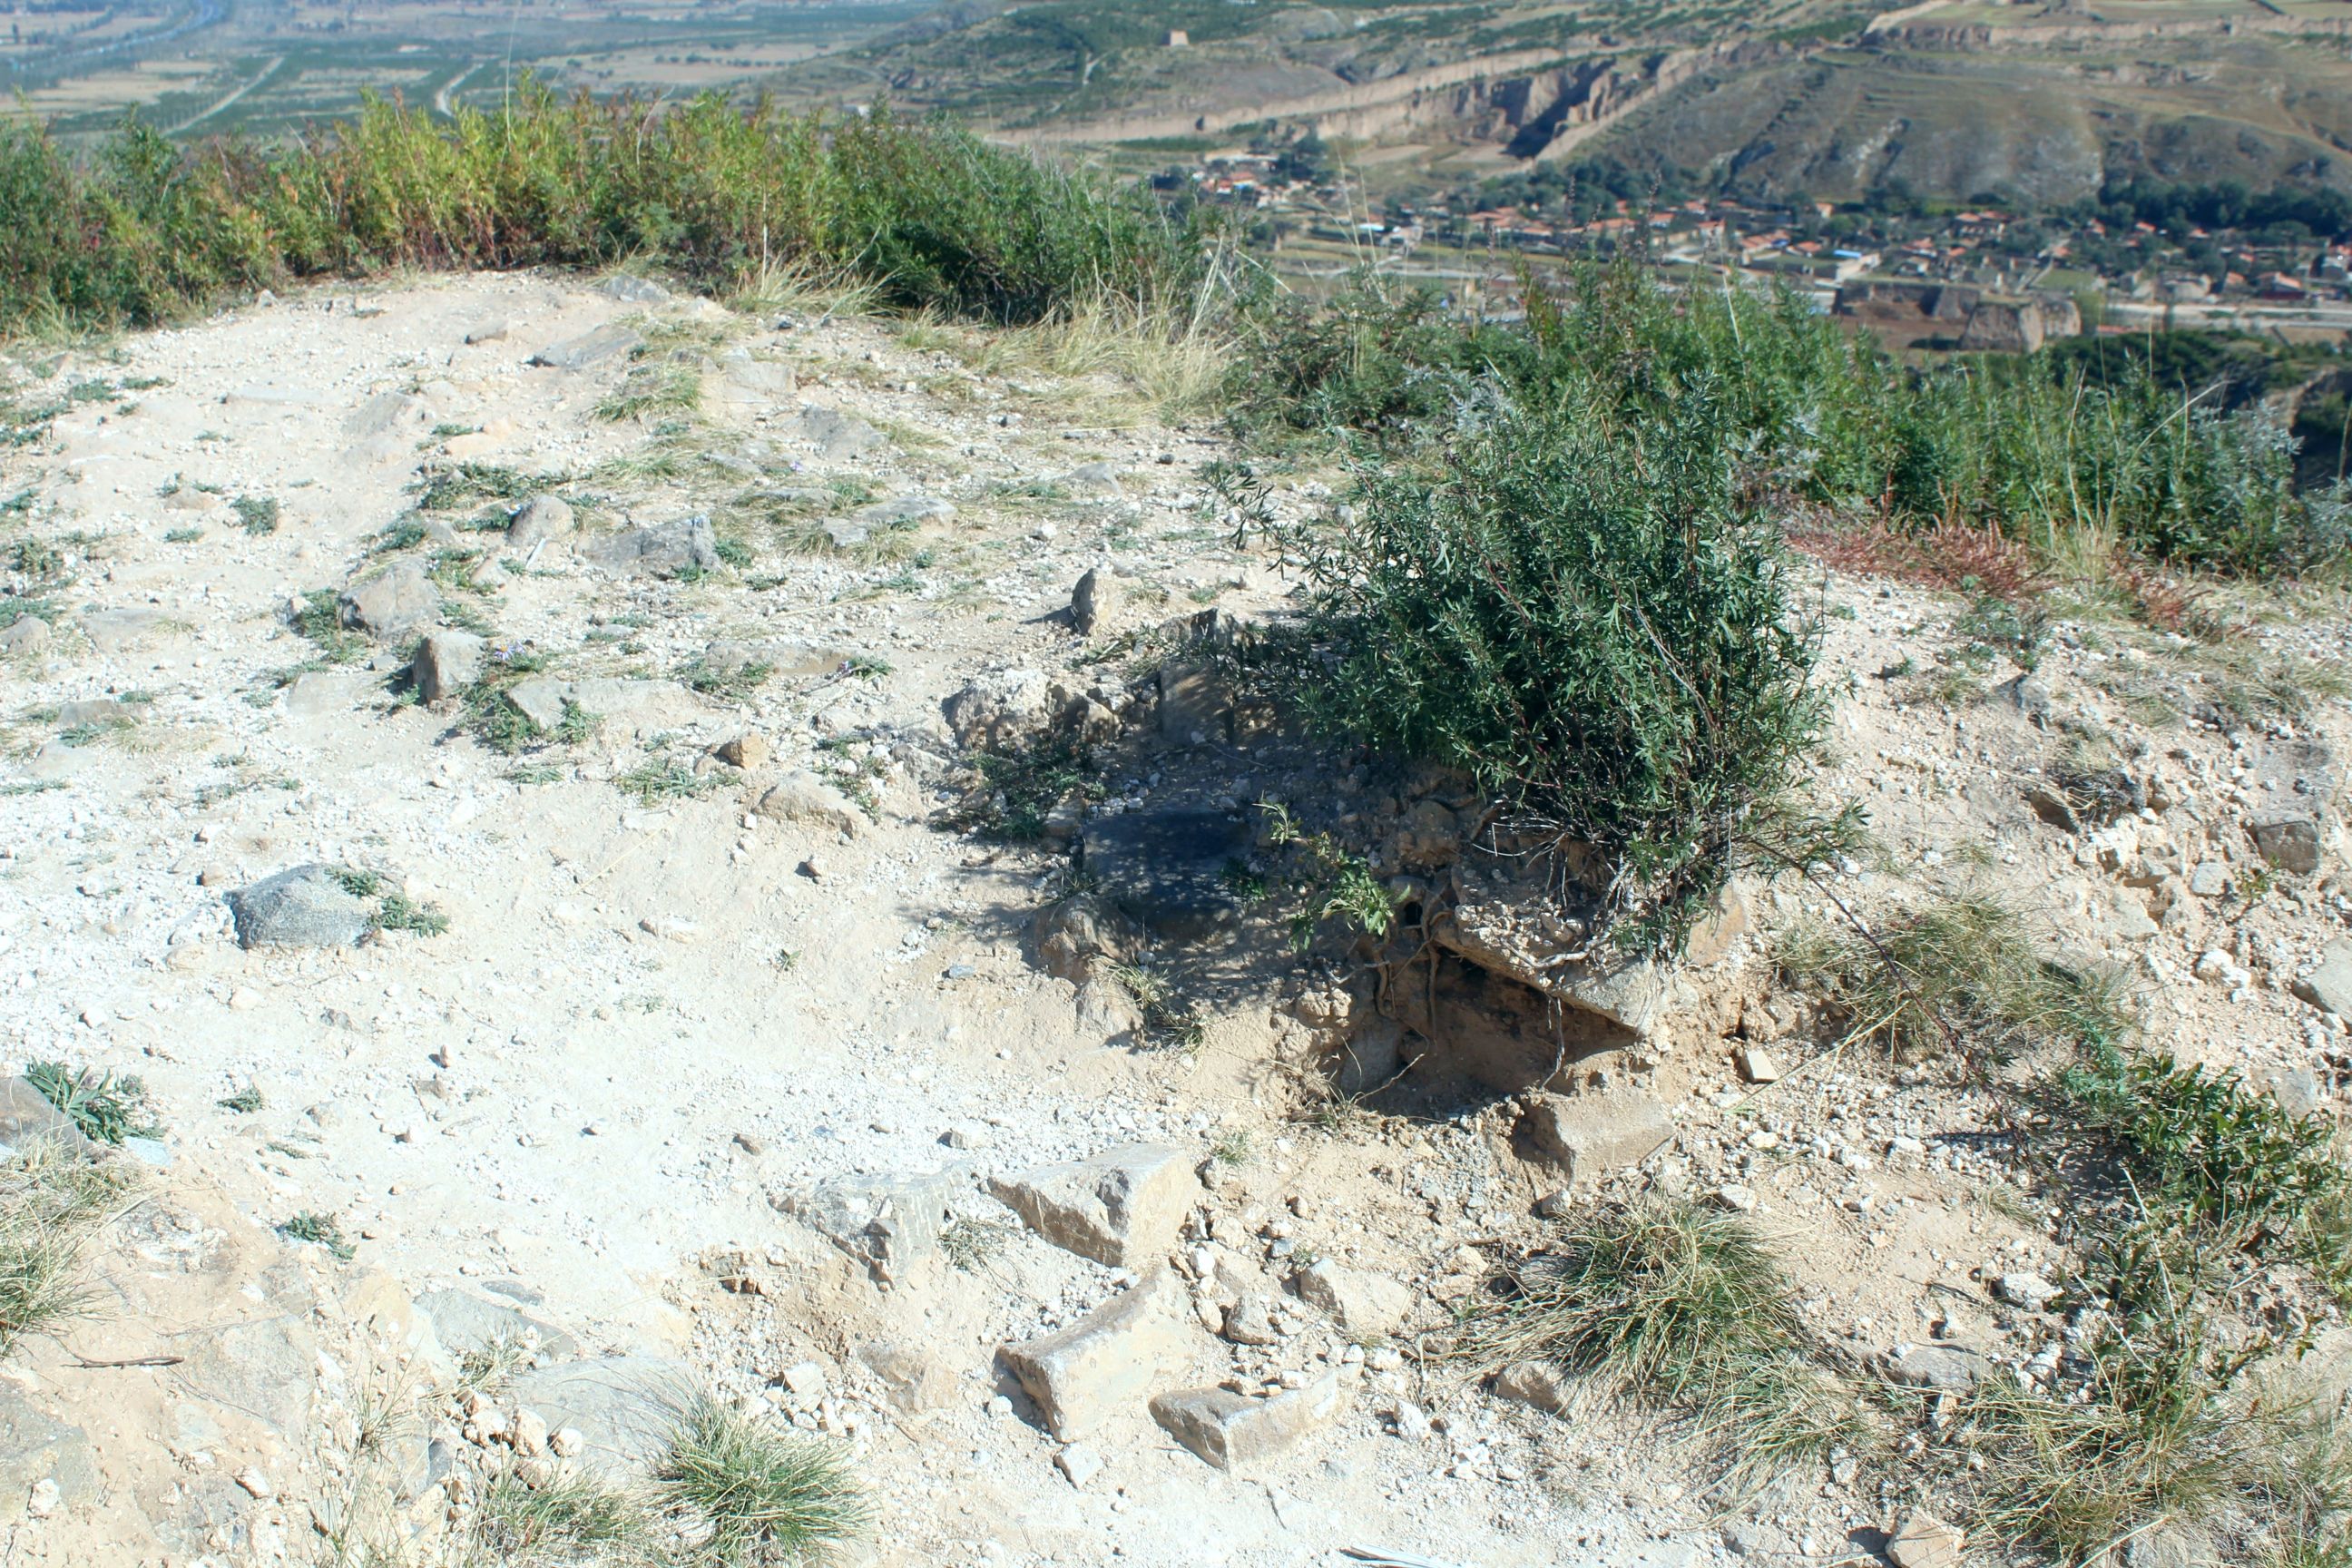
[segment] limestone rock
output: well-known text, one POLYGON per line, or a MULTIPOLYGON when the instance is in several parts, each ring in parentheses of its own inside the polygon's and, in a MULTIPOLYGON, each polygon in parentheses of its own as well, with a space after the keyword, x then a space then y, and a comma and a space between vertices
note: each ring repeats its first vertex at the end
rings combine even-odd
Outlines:
POLYGON ((2006 1303, 2031 1310, 2038 1310, 2051 1299, 2059 1294, 2058 1288, 2041 1275, 2028 1271, 2012 1271, 2000 1275, 1993 1282, 1993 1295, 2006 1303))
POLYGON ((47 621, 28 614, 19 616, 0 630, 0 655, 26 655, 38 653, 46 648, 51 639, 50 628, 47 621))
POLYGON ((950 1184, 943 1173, 892 1179, 848 1178, 822 1184, 808 1193, 771 1200, 774 1206, 798 1216, 867 1268, 877 1280, 887 1283, 902 1276, 908 1266, 936 1252, 940 1231, 948 1216, 950 1184))
POLYGON ((179 1336, 173 1349, 184 1358, 173 1381, 204 1398, 243 1411, 268 1424, 288 1445, 301 1447, 310 1433, 319 1345, 307 1310, 206 1326, 179 1336))
POLYGON ((2317 965, 2311 974, 2292 982, 2293 994, 2309 1005, 2347 1019, 2352 1019, 2352 938, 2338 938, 2325 944, 2317 965))
POLYGON ((988 1189, 1046 1241, 1110 1267, 1142 1268, 1169 1253, 1195 1189, 1190 1165, 1181 1150, 1160 1145, 1131 1145, 1108 1151, 1086 1161, 1045 1167, 1007 1178, 991 1178, 988 1189))
POLYGON ((47 1512, 95 1501, 101 1487, 97 1457, 84 1430, 47 1416, 14 1384, 0 1384, 0 1526, 25 1517, 35 1489, 47 1484, 42 1495, 47 1512))
POLYGON ((1141 1009, 1127 987, 1109 974, 1096 973, 1080 982, 1076 1003, 1077 1027, 1083 1036, 1108 1043, 1138 1039, 1147 1025, 1141 1009))
POLYGON ((411 666, 411 678, 420 698, 429 704, 456 699, 480 677, 486 645, 484 638, 465 631, 440 630, 423 637, 411 666))
POLYGON ((1735 1063, 1743 1079, 1752 1084, 1768 1085, 1778 1081, 1782 1074, 1777 1061, 1769 1050, 1759 1045, 1745 1045, 1735 1050, 1735 1063))
POLYGON ((1096 959, 1102 958, 1117 963, 1132 961, 1139 936, 1129 921, 1090 894, 1079 894, 1052 904, 1040 912, 1033 928, 1039 963, 1050 974, 1082 984, 1093 971, 1096 959))
POLYGON ((595 291, 620 302, 653 304, 665 302, 671 298, 670 291, 656 280, 630 273, 613 273, 595 284, 595 291))
POLYGON ((1117 500, 1124 495, 1116 467, 1108 461, 1096 461, 1081 465, 1058 477, 1055 482, 1073 494, 1090 498, 1117 500))
POLYGON ((1985 1357, 1978 1352, 1952 1344, 1914 1344, 1903 1347, 1900 1353, 1888 1358, 1885 1371, 1890 1381, 1903 1385, 1937 1391, 1958 1392, 1973 1388, 1990 1373, 1990 1367, 1985 1357))
POLYGON ((955 507, 939 497, 918 493, 865 506, 845 517, 826 521, 823 526, 835 547, 845 548, 867 542, 875 533, 916 527, 926 521, 944 520, 955 516, 955 507))
POLYGON ((1056 725, 1072 704, 1072 696, 1036 669, 1015 668, 991 672, 975 679, 944 701, 942 709, 947 726, 960 746, 971 751, 1000 751, 1044 734, 1056 725))
POLYGON ((1614 1092, 1570 1096, 1548 1093, 1531 1095, 1517 1129, 1538 1154, 1562 1168, 1570 1183, 1591 1183, 1612 1172, 1637 1163, 1675 1137, 1675 1128, 1662 1106, 1643 1093, 1614 1092))
POLYGON ((1036 1405, 1050 1431, 1066 1443, 1089 1435, 1108 1416, 1147 1394, 1151 1387, 1182 1365, 1186 1348, 1181 1315, 1184 1310, 1184 1292, 1170 1270, 1154 1267, 1135 1284, 1065 1329, 1000 1351, 1003 1360, 1036 1405))
POLYGON ((1417 1299, 1412 1288, 1387 1276, 1318 1259, 1294 1276, 1293 1286, 1301 1300, 1325 1312, 1340 1327, 1352 1335, 1367 1338, 1391 1335, 1412 1316, 1417 1299))
POLYGON ((792 426, 792 433, 814 447, 824 460, 836 463, 856 458, 885 445, 885 437, 871 424, 826 406, 813 404, 805 405, 792 426))
POLYGON ((1115 620, 1120 608, 1123 594, 1118 580, 1106 567, 1097 566, 1088 570, 1078 580, 1073 590, 1069 612, 1072 626, 1081 637, 1091 637, 1097 629, 1115 620))
POLYGON ((517 1306, 459 1289, 445 1289, 427 1292, 415 1299, 415 1309, 431 1323, 437 1342, 448 1353, 457 1356, 488 1348, 501 1342, 515 1342, 533 1346, 541 1353, 554 1360, 571 1359, 581 1352, 575 1338, 559 1328, 527 1315, 517 1306))
POLYGON ((0 1146, 13 1152, 21 1152, 45 1142, 60 1142, 74 1151, 87 1151, 92 1146, 72 1120, 58 1110, 41 1092, 22 1077, 0 1078, 0 1146))
POLYGON ((666 1358, 633 1355, 567 1362, 525 1373, 515 1378, 509 1391, 514 1404, 536 1413, 550 1429, 551 1447, 565 1431, 575 1435, 560 1441, 576 1449, 572 1461, 609 1482, 638 1476, 657 1454, 678 1398, 694 1385, 690 1368, 666 1358))
POLYGON ((2270 865, 2292 873, 2308 875, 2315 872, 2320 865, 2321 830, 2317 817, 2308 815, 2292 815, 2255 821, 2251 829, 2257 849, 2270 865))
POLYGON ((1343 1390, 1338 1373, 1326 1373, 1302 1388, 1255 1400, 1220 1387, 1184 1389, 1159 1395, 1150 1404, 1153 1418, 1178 1441, 1211 1465, 1228 1471, 1244 1470, 1285 1453, 1336 1418, 1343 1404, 1343 1390))
POLYGON ((1664 967, 1645 959, 1575 957, 1591 944, 1585 923, 1561 906, 1552 885, 1552 856, 1532 858, 1507 873, 1464 879, 1463 896, 1452 909, 1440 911, 1431 923, 1432 940, 1472 964, 1573 1006, 1639 1037, 1646 1036, 1656 1021, 1664 998, 1668 975, 1664 967))
POLYGON ((1065 1476, 1075 1489, 1085 1490, 1099 1474, 1104 1465, 1098 1451, 1089 1444, 1078 1443, 1066 1446, 1055 1457, 1055 1466, 1065 1476))
POLYGON ((544 541, 572 535, 576 528, 575 515, 570 504, 551 493, 533 496, 511 516, 505 532, 509 548, 526 552, 544 541))
POLYGON ((357 942, 369 931, 373 914, 364 901, 352 894, 327 866, 313 864, 288 869, 226 895, 241 948, 263 947, 348 946, 357 942))
POLYGON ((642 347, 645 341, 639 333, 616 324, 609 324, 580 335, 552 343, 534 353, 528 363, 533 365, 574 372, 587 369, 642 347))
POLYGON ((1229 1342, 1247 1346, 1266 1346, 1277 1343, 1280 1338, 1273 1324, 1270 1304, 1261 1291, 1248 1291, 1223 1310, 1222 1334, 1229 1342))
POLYGON ((1965 1537, 1962 1531, 1923 1509, 1913 1510, 1888 1542, 1885 1553, 1896 1568, 1962 1568, 1965 1537))
POLYGON ((831 785, 809 771, 793 769, 764 791, 752 809, 758 815, 773 820, 810 825, 854 837, 866 826, 863 812, 831 785))
POLYGON ((720 564, 715 534, 708 516, 698 514, 666 524, 635 528, 598 540, 584 552, 592 562, 614 571, 638 575, 674 577, 688 571, 712 571, 720 564))
POLYGON ((1538 1361, 1524 1361, 1506 1367, 1495 1377, 1494 1387, 1496 1395, 1555 1415, 1565 1411, 1569 1403, 1569 1389, 1558 1369, 1549 1363, 1538 1361))
POLYGON ((792 364, 755 357, 747 350, 738 348, 719 357, 718 367, 719 374, 714 391, 717 403, 755 407, 772 406, 792 396, 797 389, 797 379, 792 364))
POLYGON ((959 1381, 952 1367, 926 1346, 912 1341, 884 1339, 867 1342, 856 1350, 856 1357, 882 1383, 888 1402, 904 1414, 916 1415, 945 1407, 955 1400, 959 1381))
POLYGON ((339 624, 382 642, 409 637, 437 621, 441 600, 423 562, 404 559, 342 592, 336 599, 339 624))
POLYGON ((772 754, 768 742, 757 732, 748 732, 722 742, 712 752, 720 761, 735 767, 748 770, 760 768, 767 763, 772 754))

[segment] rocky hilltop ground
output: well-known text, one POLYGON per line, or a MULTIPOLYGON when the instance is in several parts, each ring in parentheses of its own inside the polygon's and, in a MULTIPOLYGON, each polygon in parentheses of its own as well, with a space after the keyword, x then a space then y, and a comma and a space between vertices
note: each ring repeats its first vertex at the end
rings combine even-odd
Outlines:
MULTIPOLYGON (((15 1564, 483 1561, 486 1499, 645 1472, 664 1421, 704 1394, 841 1445, 876 1514, 850 1555, 877 1563, 1708 1563, 1956 1561, 1958 1541, 1903 1482, 1847 1455, 1757 1495, 1727 1500, 1672 1431, 1588 1404, 1539 1367, 1483 1380, 1432 1348, 1503 1257, 1579 1197, 1654 1187, 1749 1214, 1782 1242, 1811 1322, 1860 1368, 1941 1389, 1998 1364, 2053 1375, 2074 1329, 2046 1305, 2068 1267, 2058 1214, 2025 1197, 2018 1125, 1984 1077, 1851 1045, 1781 973, 1781 934, 1964 875, 2029 901, 2055 947, 2127 974, 2158 1044, 2332 1116, 2352 1081, 2352 920, 2336 805, 2350 711, 2326 670, 2351 649, 2332 605, 2248 624, 2226 648, 2119 625, 2063 622, 2032 639, 1955 595, 1825 570, 1822 679, 1841 695, 1822 784, 1869 807, 1876 850, 1831 879, 1735 889, 1682 967, 1583 973, 1462 782, 1329 752, 1225 687, 1223 652, 1288 598, 1280 560, 1234 542, 1202 476, 1225 443, 1030 339, 908 325, 792 297, 730 310, 636 279, 508 276, 307 294, 24 365, 5 494, 13 555, 0 637, 0 1032, 12 1067, 56 1061, 142 1079, 154 1126, 130 1130, 85 1268, 94 1310, 20 1343, 0 1384, 0 1531, 15 1564), (1263 887, 1276 818, 1359 849, 1417 921, 1388 985, 1325 949, 1297 958, 1263 887), (972 773, 979 756, 1094 771, 972 773)), ((18 1083, 5 1136, 23 1171, 79 1137, 18 1083)))

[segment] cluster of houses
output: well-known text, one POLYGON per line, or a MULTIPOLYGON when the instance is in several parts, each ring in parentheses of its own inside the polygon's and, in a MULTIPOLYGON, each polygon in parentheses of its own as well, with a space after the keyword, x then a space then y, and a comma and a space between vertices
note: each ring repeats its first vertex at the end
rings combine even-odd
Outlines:
POLYGON ((1238 153, 1212 156, 1188 176, 1198 197, 1292 220, 1292 232, 1407 257, 1431 244, 1563 255, 1605 252, 1640 242, 1664 263, 1732 269, 1811 290, 1831 310, 1841 290, 1863 279, 1948 285, 2018 298, 2051 291, 2057 279, 2147 305, 2352 304, 2352 242, 2318 242, 2295 249, 2260 245, 2236 234, 2191 231, 2184 247, 2146 222, 2119 226, 2093 218, 2072 224, 1975 209, 1932 216, 1874 216, 1867 225, 1836 224, 1832 203, 1790 207, 1706 198, 1645 206, 1621 200, 1581 218, 1549 204, 1535 207, 1494 201, 1428 201, 1363 212, 1347 189, 1318 183, 1278 153, 1238 153), (2191 248, 2208 269, 2190 265, 2191 248))

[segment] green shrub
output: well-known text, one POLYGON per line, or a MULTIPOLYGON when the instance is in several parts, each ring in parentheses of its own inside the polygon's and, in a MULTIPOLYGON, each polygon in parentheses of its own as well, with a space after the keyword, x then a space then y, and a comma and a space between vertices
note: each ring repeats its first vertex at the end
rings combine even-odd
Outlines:
POLYGON ((1601 918, 1635 917, 1621 940, 1675 946, 1735 868, 1754 857, 1808 863, 1842 837, 1839 826, 1798 810, 1791 795, 1828 700, 1809 684, 1818 637, 1778 526, 1742 493, 1726 405, 1698 387, 1669 420, 1617 426, 1591 409, 1536 409, 1496 393, 1465 399, 1425 461, 1364 467, 1333 528, 1287 528, 1283 543, 1302 560, 1311 593, 1304 638, 1291 648, 1297 691, 1315 721, 1402 755, 1467 770, 1522 822, 1596 847, 1610 880, 1601 918))
POLYGON ((767 268, 801 264, 853 275, 891 303, 1008 321, 1034 321, 1105 290, 1144 303, 1181 297, 1201 276, 1200 249, 1146 201, 938 123, 913 123, 884 111, 835 121, 760 102, 741 108, 715 92, 676 106, 557 96, 528 81, 495 113, 463 109, 451 120, 382 100, 280 150, 219 142, 184 149, 132 118, 89 159, 75 159, 27 118, 0 120, 0 331, 99 330, 155 323, 248 289, 305 277, 360 275, 396 268, 599 266, 644 258, 715 289, 742 284, 767 268))
POLYGON ((2294 440, 2260 405, 2224 412, 2159 379, 2138 359, 2093 372, 2070 355, 1974 356, 1931 370, 1906 369, 1867 335, 1850 335, 1793 292, 1735 287, 1670 291, 1639 259, 1572 266, 1560 279, 1522 274, 1523 322, 1449 318, 1433 297, 1362 276, 1320 310, 1286 300, 1246 312, 1254 351, 1235 366, 1230 392, 1241 424, 1436 437, 1442 411, 1476 380, 1494 377, 1532 407, 1581 407, 1640 428, 1664 423, 1699 388, 1717 405, 1726 449, 1740 455, 1748 483, 1835 517, 1884 516, 1915 533, 1941 524, 1993 529, 2053 554, 2120 549, 2168 562, 2240 574, 2306 571, 2340 558, 2352 523, 2352 503, 2294 493, 2294 440))
POLYGON ((2193 1234, 2243 1256, 2280 1255, 2298 1258, 2341 1297, 2352 1297, 2352 1176, 2334 1151, 2333 1129, 2322 1117, 2290 1117, 2273 1098, 2250 1089, 2233 1073, 2210 1072, 2153 1050, 2124 1051, 2103 1042, 2059 1077, 2057 1088, 2076 1131, 2100 1139, 2112 1149, 2140 1204, 2168 1234, 2193 1234))

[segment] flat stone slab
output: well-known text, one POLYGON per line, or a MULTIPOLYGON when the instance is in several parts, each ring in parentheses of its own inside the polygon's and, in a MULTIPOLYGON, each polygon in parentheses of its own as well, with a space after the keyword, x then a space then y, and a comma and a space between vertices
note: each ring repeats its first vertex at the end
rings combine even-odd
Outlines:
POLYGON ((577 1429, 585 1442, 577 1462, 605 1480, 641 1478, 646 1466, 660 1454, 676 1416, 697 1385, 692 1370, 680 1361, 651 1356, 624 1356, 570 1362, 525 1373, 513 1380, 508 1396, 515 1407, 530 1410, 544 1419, 551 1430, 577 1429))
POLYGON ((1000 1357, 1034 1403, 1053 1436, 1066 1442, 1090 1435, 1115 1413, 1140 1403, 1153 1385, 1174 1373, 1185 1358, 1185 1339, 1179 1315, 1185 1308, 1185 1294, 1169 1269, 1157 1268, 1071 1325, 1049 1334, 1001 1349, 1000 1357))
POLYGON ((1569 1183, 1595 1181, 1609 1173, 1638 1163, 1675 1138, 1676 1128, 1659 1103, 1644 1094, 1613 1092, 1584 1095, 1540 1094, 1534 1096, 1518 1126, 1538 1154, 1562 1168, 1569 1183))
POLYGON ((808 404, 792 424, 791 434, 814 447, 821 457, 830 462, 844 462, 885 446, 887 437, 867 422, 823 405, 808 404))
POLYGON ((552 1359, 564 1360, 578 1356, 578 1342, 563 1330, 530 1317, 513 1306, 458 1289, 446 1289, 425 1293, 415 1300, 414 1307, 429 1320, 439 1344, 453 1356, 485 1350, 504 1341, 530 1344, 552 1359))
POLYGON ((530 357, 529 364, 567 371, 581 371, 630 353, 644 345, 645 340, 637 331, 615 325, 606 325, 583 334, 552 342, 530 357))
POLYGON ((1299 1389, 1257 1400, 1218 1387, 1185 1389, 1161 1394, 1150 1402, 1152 1418, 1181 1444, 1213 1467, 1230 1471, 1244 1469, 1286 1453, 1337 1417, 1345 1398, 1338 1373, 1328 1373, 1299 1389))
POLYGON ((1886 1373, 1890 1381, 1906 1386, 1939 1391, 1958 1392, 1974 1388, 1992 1369, 1982 1353, 1954 1344, 1914 1344, 1901 1347, 1899 1353, 1887 1357, 1886 1373))
POLYGON ((589 560, 612 571, 671 578, 688 571, 712 571, 721 563, 709 518, 698 514, 658 526, 635 528, 597 539, 582 550, 589 560))
POLYGON ((45 1415, 14 1385, 0 1385, 0 1525, 25 1518, 32 1488, 46 1480, 56 1484, 59 1505, 69 1509, 96 1500, 101 1487, 96 1455, 85 1431, 45 1415))
POLYGON ((1398 1330, 1412 1314, 1418 1298, 1411 1286, 1382 1274, 1351 1268, 1319 1259, 1296 1274, 1292 1285, 1301 1300, 1328 1314, 1339 1326, 1353 1334, 1368 1336, 1387 1335, 1398 1330))
POLYGON ((1141 1268, 1165 1258, 1198 1189, 1190 1163, 1182 1151, 1162 1145, 1132 1145, 1113 1149, 1086 1161, 1050 1166, 988 1182, 990 1193, 1016 1212, 1030 1228, 1052 1244, 1113 1268, 1141 1268))

